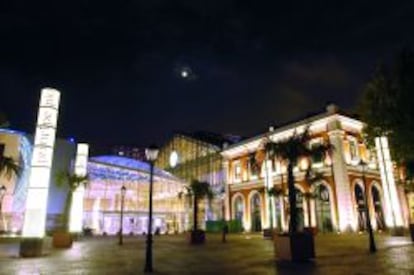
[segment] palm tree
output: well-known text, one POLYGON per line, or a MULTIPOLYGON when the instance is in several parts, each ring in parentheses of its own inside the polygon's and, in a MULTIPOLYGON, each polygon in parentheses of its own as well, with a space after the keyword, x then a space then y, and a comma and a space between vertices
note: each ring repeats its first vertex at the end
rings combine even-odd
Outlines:
POLYGON ((0 156, 0 176, 4 174, 4 176, 6 176, 9 180, 14 175, 18 177, 21 173, 22 172, 22 168, 13 158, 4 156, 0 156))
POLYGON ((67 233, 69 230, 69 222, 70 210, 72 205, 72 201, 73 193, 78 187, 82 185, 86 186, 88 182, 88 175, 81 176, 65 171, 61 171, 56 174, 56 186, 63 188, 65 185, 68 189, 68 193, 66 198, 63 216, 63 228, 67 233))
POLYGON ((205 198, 207 198, 209 202, 211 201, 214 196, 214 194, 209 183, 207 182, 196 180, 192 180, 191 184, 190 185, 185 187, 186 191, 185 195, 192 199, 193 209, 193 231, 197 231, 198 229, 198 207, 199 201, 205 198))
POLYGON ((311 138, 309 132, 309 127, 307 127, 301 135, 295 131, 292 136, 287 139, 276 142, 270 141, 266 143, 265 147, 267 152, 269 152, 271 156, 275 156, 287 162, 288 186, 288 195, 290 210, 289 233, 294 233, 298 232, 298 213, 296 201, 295 177, 293 171, 294 167, 298 164, 298 160, 304 157, 309 159, 310 163, 312 158, 323 155, 331 149, 331 145, 320 144, 311 147, 307 146, 311 138))

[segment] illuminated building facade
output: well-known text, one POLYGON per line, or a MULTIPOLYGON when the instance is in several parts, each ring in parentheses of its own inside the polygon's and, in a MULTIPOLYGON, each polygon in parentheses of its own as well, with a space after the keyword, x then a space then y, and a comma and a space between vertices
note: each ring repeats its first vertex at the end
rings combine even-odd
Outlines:
MULTIPOLYGON (((136 160, 118 156, 97 156, 89 159, 88 166, 89 183, 86 188, 84 199, 84 227, 92 229, 95 234, 115 234, 119 231, 120 225, 121 195, 121 187, 125 185, 126 191, 124 204, 123 227, 124 234, 142 234, 147 233, 149 194, 149 164, 136 160)), ((184 190, 184 182, 167 172, 154 167, 153 205, 154 231, 158 229, 162 233, 182 232, 187 228, 188 220, 185 209, 186 203, 177 195, 184 190)))
MULTIPOLYGON (((33 137, 23 132, 7 129, 0 129, 0 143, 3 148, 3 156, 12 157, 22 168, 22 172, 19 178, 13 177, 9 179, 3 175, 0 176, 0 185, 6 186, 6 193, 2 201, 2 209, 0 227, 0 232, 13 233, 20 233, 22 229, 30 175, 33 146, 33 137)), ((56 139, 55 149, 53 158, 54 160, 50 180, 49 193, 54 195, 48 196, 47 203, 47 215, 46 228, 51 229, 59 222, 59 217, 63 210, 67 189, 63 188, 58 188, 55 183, 55 179, 54 175, 59 171, 66 169, 70 166, 76 151, 76 145, 72 142, 62 139, 56 139)))
POLYGON ((189 183, 194 179, 208 182, 216 195, 209 207, 208 202, 204 201, 200 203, 200 208, 199 223, 203 229, 205 220, 221 220, 223 216, 224 184, 225 180, 224 175, 223 162, 223 158, 220 153, 223 147, 233 143, 240 137, 224 136, 208 132, 196 132, 194 133, 176 133, 160 150, 158 158, 156 162, 156 166, 169 172, 189 183))
POLYGON ((267 160, 263 147, 264 143, 269 139, 275 142, 286 139, 295 132, 299 133, 308 127, 312 138, 309 146, 319 143, 330 144, 335 148, 332 152, 312 161, 312 169, 322 174, 324 178, 313 184, 308 184, 305 179, 308 161, 302 158, 294 169, 296 184, 300 224, 302 228, 311 227, 321 232, 336 231, 364 231, 366 215, 364 211, 364 194, 366 190, 373 228, 378 230, 407 226, 408 212, 403 191, 395 182, 393 169, 386 138, 382 137, 375 148, 368 148, 363 141, 362 133, 363 123, 339 112, 335 106, 329 105, 326 112, 280 128, 271 128, 268 132, 233 145, 222 151, 226 175, 226 219, 239 219, 246 231, 259 231, 269 227, 272 221, 272 227, 282 231, 287 231, 289 216, 287 194, 287 183, 286 164, 276 158, 267 160), (266 190, 274 186, 283 190, 284 195, 269 197, 266 190), (364 188, 363 175, 365 175, 368 191, 364 188), (361 166, 361 160, 366 163, 366 167, 361 166))
MULTIPOLYGON (((84 208, 81 228, 90 227, 95 233, 115 234, 119 227, 120 195, 120 189, 123 184, 127 189, 125 200, 124 233, 141 234, 145 232, 148 212, 148 200, 149 168, 148 164, 137 160, 116 156, 90 157, 87 163, 87 173, 90 177, 90 182, 84 192, 84 208)), ((22 230, 31 168, 30 164, 33 150, 33 137, 22 132, 6 129, 0 129, 0 145, 3 155, 14 158, 23 168, 20 178, 13 177, 9 179, 3 175, 0 176, 0 185, 6 186, 6 193, 2 200, 2 204, 0 216, 0 232, 20 234, 22 230)), ((186 205, 183 200, 178 198, 178 193, 183 190, 183 182, 169 173, 155 168, 154 187, 154 206, 155 228, 159 227, 161 232, 180 232, 189 227, 188 215, 184 215, 186 205)), ((76 144, 70 141, 62 139, 56 139, 51 172, 47 210, 46 230, 60 227, 61 219, 68 190, 64 187, 57 187, 54 176, 60 171, 67 171, 75 166, 76 144)))

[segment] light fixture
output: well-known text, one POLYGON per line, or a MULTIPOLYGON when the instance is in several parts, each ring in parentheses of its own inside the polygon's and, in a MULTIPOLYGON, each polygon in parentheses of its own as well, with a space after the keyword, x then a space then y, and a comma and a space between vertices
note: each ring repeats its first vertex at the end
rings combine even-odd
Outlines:
POLYGON ((151 146, 145 150, 146 157, 147 159, 150 163, 155 161, 156 160, 158 156, 159 150, 156 146, 153 145, 151 146))

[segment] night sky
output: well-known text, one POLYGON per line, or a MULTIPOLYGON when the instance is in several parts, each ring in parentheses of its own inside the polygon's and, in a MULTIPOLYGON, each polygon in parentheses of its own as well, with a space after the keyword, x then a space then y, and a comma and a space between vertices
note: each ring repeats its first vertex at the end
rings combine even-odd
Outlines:
POLYGON ((247 136, 263 131, 271 124, 280 124, 313 112, 322 111, 327 102, 334 102, 347 110, 352 110, 365 81, 369 78, 378 60, 388 60, 402 48, 414 44, 414 1, 345 1, 343 5, 335 1, 198 1, 194 0, 98 1, 37 1, 3 0, 0 4, 0 111, 7 113, 12 128, 34 132, 38 100, 41 87, 52 86, 62 91, 62 99, 58 133, 59 137, 74 137, 79 141, 90 142, 93 146, 113 144, 133 144, 144 146, 154 142, 161 144, 175 131, 188 131, 203 130, 247 136))

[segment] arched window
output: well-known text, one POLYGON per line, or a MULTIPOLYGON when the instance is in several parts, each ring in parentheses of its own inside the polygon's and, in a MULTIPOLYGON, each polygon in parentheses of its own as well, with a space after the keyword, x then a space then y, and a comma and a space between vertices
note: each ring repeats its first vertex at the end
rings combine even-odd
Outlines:
POLYGON ((373 184, 371 191, 373 204, 374 205, 375 217, 378 231, 379 230, 381 230, 385 229, 385 223, 384 219, 382 203, 381 199, 380 192, 376 186, 374 185, 373 184))
POLYGON ((239 196, 235 199, 233 208, 234 210, 234 218, 242 222, 243 220, 244 208, 243 201, 241 196, 239 196))
POLYGON ((251 197, 250 206, 251 204, 251 225, 252 231, 257 232, 262 230, 261 213, 261 199, 259 194, 257 193, 251 197))
POLYGON ((331 213, 331 200, 329 192, 329 189, 323 184, 321 184, 317 186, 316 191, 316 216, 317 224, 319 231, 324 232, 332 232, 333 230, 332 220, 331 213))
POLYGON ((358 215, 358 230, 360 231, 364 231, 366 228, 366 219, 365 204, 364 197, 365 195, 363 190, 361 186, 357 184, 355 184, 354 190, 354 194, 355 198, 357 211, 358 215))

